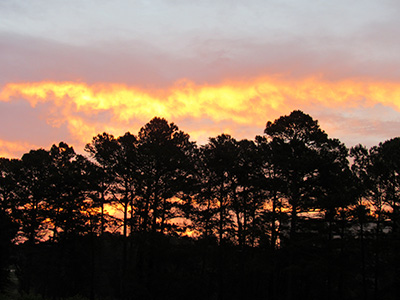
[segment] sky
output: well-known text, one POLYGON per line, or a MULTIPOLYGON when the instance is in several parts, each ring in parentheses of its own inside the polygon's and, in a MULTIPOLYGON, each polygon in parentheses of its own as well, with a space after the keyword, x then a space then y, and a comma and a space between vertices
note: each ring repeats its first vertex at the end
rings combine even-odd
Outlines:
POLYGON ((207 143, 209 137, 227 133, 238 139, 251 138, 263 134, 266 123, 298 109, 312 116, 332 138, 338 138, 349 147, 360 143, 368 147, 400 135, 400 2, 396 0, 325 0, 217 0, 159 0, 147 1, 109 0, 64 1, 58 0, 1 0, 0 5, 0 156, 17 158, 33 149, 50 148, 52 144, 65 141, 80 153, 96 134, 106 132, 119 136, 128 131, 135 134, 156 115, 176 124, 200 144, 207 143))

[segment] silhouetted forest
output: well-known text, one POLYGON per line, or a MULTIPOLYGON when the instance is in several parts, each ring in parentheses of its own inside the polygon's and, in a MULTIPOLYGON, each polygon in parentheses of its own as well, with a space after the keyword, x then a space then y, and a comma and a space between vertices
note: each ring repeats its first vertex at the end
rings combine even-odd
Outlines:
POLYGON ((0 287, 5 295, 18 292, 22 297, 36 299, 320 299, 400 299, 400 138, 391 139, 369 149, 361 145, 349 149, 339 140, 330 138, 310 116, 300 111, 295 111, 267 124, 264 133, 253 140, 238 140, 226 134, 211 138, 207 144, 199 146, 174 124, 158 116, 142 127, 136 136, 128 132, 119 138, 105 132, 96 136, 85 147, 85 155, 77 154, 72 147, 63 142, 52 146, 50 150, 37 149, 23 155, 21 159, 0 158, 0 287))

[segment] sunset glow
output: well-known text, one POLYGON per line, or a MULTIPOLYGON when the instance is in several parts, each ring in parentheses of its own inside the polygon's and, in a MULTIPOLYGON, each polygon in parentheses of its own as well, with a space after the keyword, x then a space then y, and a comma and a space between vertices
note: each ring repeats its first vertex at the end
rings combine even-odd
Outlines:
POLYGON ((0 140, 0 157, 15 157, 15 153, 19 153, 33 149, 37 148, 37 146, 28 143, 22 142, 13 142, 0 140))
POLYGON ((183 80, 166 89, 148 90, 132 86, 108 83, 91 85, 80 82, 52 82, 8 83, 1 92, 0 100, 6 102, 24 99, 34 108, 41 104, 47 104, 45 120, 48 124, 54 127, 66 124, 73 138, 81 143, 88 142, 93 136, 102 131, 110 131, 117 134, 122 134, 124 130, 136 130, 154 116, 161 116, 178 124, 180 120, 189 119, 195 120, 206 119, 215 122, 229 121, 228 126, 214 131, 194 127, 185 129, 196 139, 206 135, 211 136, 218 133, 234 131, 231 125, 250 125, 260 128, 260 135, 267 120, 294 109, 305 109, 315 106, 331 109, 340 107, 344 109, 361 106, 368 107, 380 104, 400 111, 400 84, 393 82, 374 82, 366 80, 348 80, 332 82, 315 77, 298 80, 287 80, 271 77, 262 77, 244 81, 227 81, 219 85, 198 85, 188 80, 183 80), (103 121, 92 117, 106 112, 110 116, 103 121))
POLYGON ((242 2, 221 0, 216 2, 170 1, 141 2, 128 1, 84 3, 73 0, 64 5, 57 2, 41 0, 33 2, 4 2, 0 7, 0 68, 0 154, 17 158, 34 147, 50 148, 52 144, 63 141, 71 145, 80 153, 94 135, 105 132, 118 136, 128 131, 134 134, 156 115, 176 124, 200 144, 207 143, 209 138, 226 132, 238 139, 251 139, 263 133, 266 123, 298 109, 312 116, 331 137, 338 138, 349 147, 361 143, 369 147, 399 135, 400 121, 400 45, 395 38, 399 36, 398 2, 389 1, 337 2, 331 5, 298 1, 266 1, 254 0, 242 2))
POLYGON ((142 1, 54 1, 44 0, 26 1, 0 0, 0 299, 28 298, 55 299, 225 299, 318 299, 322 294, 336 300, 344 297, 396 299, 400 282, 399 247, 400 221, 400 182, 400 1, 219 0, 215 1, 162 0, 142 1))

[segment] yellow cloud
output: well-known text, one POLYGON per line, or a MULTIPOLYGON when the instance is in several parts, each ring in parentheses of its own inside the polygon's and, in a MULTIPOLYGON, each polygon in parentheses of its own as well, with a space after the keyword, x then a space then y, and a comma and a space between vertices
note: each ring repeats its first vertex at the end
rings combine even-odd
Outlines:
MULTIPOLYGON (((230 122, 231 124, 262 127, 267 121, 291 110, 316 105, 328 108, 366 106, 372 106, 379 103, 400 110, 400 82, 379 82, 364 80, 327 81, 315 76, 299 80, 289 80, 273 77, 261 77, 245 81, 231 81, 216 85, 199 85, 187 80, 183 80, 166 89, 153 90, 119 84, 107 83, 90 85, 80 82, 52 82, 8 83, 0 93, 0 101, 10 101, 15 97, 26 99, 34 107, 40 103, 50 103, 53 108, 57 110, 57 120, 51 120, 50 113, 47 120, 53 127, 66 122, 73 137, 83 143, 90 141, 91 137, 99 132, 112 130, 121 134, 133 125, 137 129, 156 115, 178 123, 182 120, 194 119, 199 121, 206 119, 212 122, 230 122), (110 112, 111 119, 106 122, 92 117, 103 112, 110 112)), ((192 128, 195 136, 202 137, 211 131, 201 128, 192 128)))

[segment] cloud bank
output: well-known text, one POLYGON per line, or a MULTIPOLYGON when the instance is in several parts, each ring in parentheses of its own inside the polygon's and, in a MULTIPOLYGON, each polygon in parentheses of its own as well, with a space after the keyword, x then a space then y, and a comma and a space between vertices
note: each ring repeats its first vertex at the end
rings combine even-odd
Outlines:
POLYGON ((0 93, 0 100, 4 103, 22 102, 29 103, 32 110, 40 112, 41 120, 47 123, 47 128, 62 133, 67 140, 81 147, 95 135, 104 131, 119 135, 127 131, 135 133, 154 116, 160 116, 176 123, 200 143, 205 143, 209 137, 222 133, 229 133, 238 138, 252 138, 257 134, 262 134, 266 122, 274 119, 295 109, 302 109, 320 121, 331 136, 361 136, 368 132, 375 137, 379 137, 392 130, 394 126, 388 126, 390 121, 389 114, 395 123, 400 109, 400 84, 395 82, 379 82, 360 80, 329 81, 318 77, 312 77, 299 80, 276 77, 261 77, 240 81, 230 81, 217 85, 198 85, 188 80, 182 80, 167 88, 159 89, 147 89, 115 83, 89 84, 82 82, 50 82, 8 83, 0 93), (380 118, 372 122, 374 111, 381 110, 380 118), (363 118, 370 120, 367 127, 363 122, 363 118), (357 116, 361 109, 363 113, 357 116), (386 119, 381 118, 386 115, 386 119))
POLYGON ((78 151, 95 134, 106 130, 117 135, 129 130, 134 133, 154 116, 161 116, 176 123, 200 143, 206 142, 208 137, 225 132, 240 138, 250 138, 262 133, 266 122, 288 113, 294 109, 301 109, 312 115, 331 136, 338 137, 350 146, 360 142, 369 146, 398 135, 399 122, 400 46, 397 39, 400 35, 399 2, 391 0, 337 1, 331 3, 296 0, 271 1, 251 0, 243 2, 229 0, 213 1, 126 1, 122 0, 108 1, 17 1, 5 0, 0 2, 0 141, 0 154, 18 156, 35 145, 47 147, 62 140, 75 145, 78 151))

